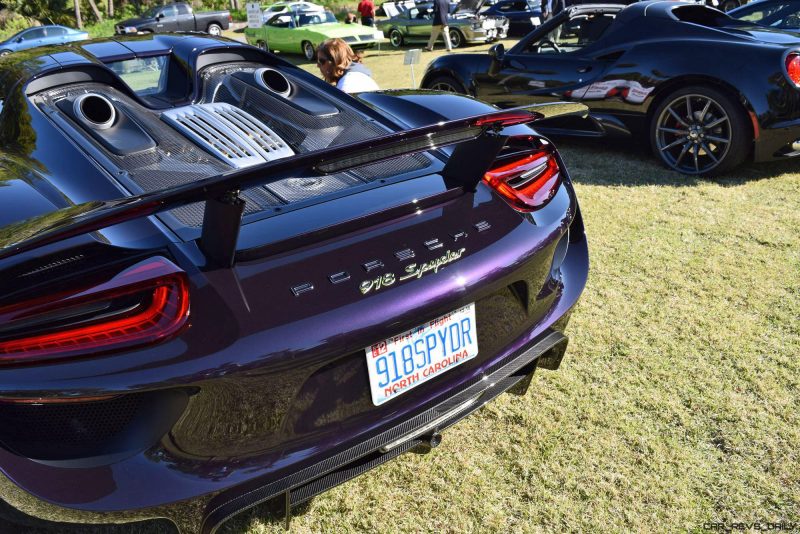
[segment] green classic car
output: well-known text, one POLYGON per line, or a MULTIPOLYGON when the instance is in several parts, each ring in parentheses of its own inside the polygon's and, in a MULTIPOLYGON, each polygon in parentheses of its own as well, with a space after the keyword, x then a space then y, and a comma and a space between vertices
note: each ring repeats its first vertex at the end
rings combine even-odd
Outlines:
POLYGON ((245 35, 248 43, 266 50, 294 53, 301 53, 308 60, 314 59, 317 45, 329 38, 341 38, 354 49, 361 49, 371 47, 384 40, 382 32, 374 28, 357 24, 349 24, 339 23, 331 12, 309 11, 285 12, 272 16, 259 28, 245 28, 245 35))

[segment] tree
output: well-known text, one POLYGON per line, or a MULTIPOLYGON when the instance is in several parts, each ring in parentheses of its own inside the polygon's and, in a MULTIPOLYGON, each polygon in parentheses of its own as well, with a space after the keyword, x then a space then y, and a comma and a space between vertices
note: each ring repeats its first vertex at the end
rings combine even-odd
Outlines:
POLYGON ((54 19, 58 18, 62 13, 64 6, 64 0, 13 0, 9 2, 5 2, 9 9, 23 16, 45 22, 54 23, 54 19))
POLYGON ((103 19, 102 14, 98 8, 96 4, 95 0, 89 0, 90 5, 98 22, 102 22, 103 19))
POLYGON ((72 0, 74 1, 74 5, 76 20, 77 25, 79 29, 83 29, 83 24, 80 11, 80 0, 72 0))

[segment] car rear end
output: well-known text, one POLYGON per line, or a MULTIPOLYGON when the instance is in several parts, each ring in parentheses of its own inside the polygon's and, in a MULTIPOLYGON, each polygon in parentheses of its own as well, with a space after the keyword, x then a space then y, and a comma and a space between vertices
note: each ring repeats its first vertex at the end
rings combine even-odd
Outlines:
MULTIPOLYGON (((198 101, 178 110, 150 110, 122 90, 84 80, 31 94, 29 111, 37 128, 40 182, 54 186, 57 162, 45 146, 62 145, 64 155, 83 154, 82 166, 91 161, 97 176, 139 195, 123 202, 79 204, 4 227, 0 316, 0 488, 6 501, 29 514, 60 521, 113 522, 165 516, 185 530, 211 532, 233 514, 270 499, 296 504, 419 445, 436 446, 442 430, 510 388, 522 391, 536 367, 558 368, 568 341, 563 330, 587 279, 588 255, 580 212, 570 178, 554 146, 525 125, 525 115, 470 119, 438 138, 433 124, 404 137, 402 126, 285 65, 276 76, 255 63, 208 66, 198 101), (296 152, 264 163, 244 161, 213 127, 227 120, 228 139, 249 143, 237 126, 257 124, 274 136, 268 141, 296 152), (232 202, 204 206, 185 200, 245 176, 250 180, 232 202), (227 211, 244 210, 229 263, 217 254, 229 234, 227 211), (494 150, 473 182, 462 179, 482 157, 468 144, 487 135, 494 150), (327 173, 271 176, 305 158, 327 173), (107 121, 108 104, 81 95, 105 97, 119 115, 107 121), (107 133, 128 119, 125 140, 107 133), (483 127, 480 138, 456 137, 483 127), (195 174, 222 172, 209 182, 195 174), (139 149, 125 155, 130 141, 139 149)), ((494 113, 494 109, 460 97, 469 115, 494 113)), ((6 164, 7 176, 23 176, 23 169, 6 164)), ((409 105, 397 100, 395 118, 409 105)))

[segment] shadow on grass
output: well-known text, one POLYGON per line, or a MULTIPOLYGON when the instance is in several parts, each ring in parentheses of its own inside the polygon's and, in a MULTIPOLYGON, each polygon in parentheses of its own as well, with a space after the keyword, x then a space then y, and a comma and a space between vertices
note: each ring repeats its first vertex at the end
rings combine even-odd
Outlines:
POLYGON ((553 140, 565 160, 573 182, 581 184, 596 185, 646 186, 655 185, 678 187, 696 185, 700 183, 713 183, 725 186, 736 186, 758 180, 774 178, 782 174, 799 172, 798 161, 791 160, 763 163, 746 162, 732 171, 721 176, 711 177, 701 177, 685 175, 669 170, 660 163, 644 143, 590 139, 554 138, 553 140))

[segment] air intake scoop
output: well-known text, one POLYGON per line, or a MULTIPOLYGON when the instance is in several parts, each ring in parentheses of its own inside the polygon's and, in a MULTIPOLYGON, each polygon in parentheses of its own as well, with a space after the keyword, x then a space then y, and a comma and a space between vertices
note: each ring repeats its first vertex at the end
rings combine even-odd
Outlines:
POLYGON ((248 113, 227 103, 210 103, 179 107, 162 113, 162 119, 204 149, 219 159, 235 168, 243 168, 294 155, 294 151, 273 131, 259 120, 248 113))

